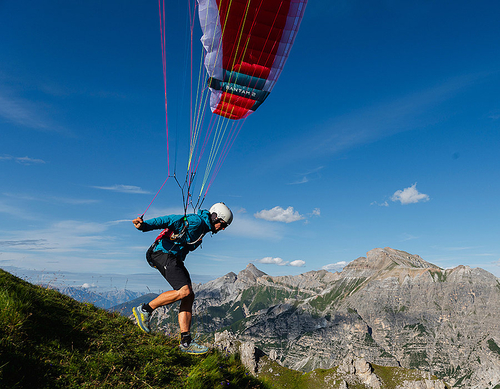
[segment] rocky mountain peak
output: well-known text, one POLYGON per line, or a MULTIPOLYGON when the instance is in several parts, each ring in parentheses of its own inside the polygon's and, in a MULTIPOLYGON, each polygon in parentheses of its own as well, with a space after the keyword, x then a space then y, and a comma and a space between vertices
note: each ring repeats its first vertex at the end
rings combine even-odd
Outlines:
POLYGON ((239 272, 237 277, 239 281, 244 281, 255 282, 256 279, 263 276, 267 275, 267 274, 258 269, 251 263, 249 263, 245 269, 239 272))
POLYGON ((427 268, 439 269, 439 267, 423 260, 420 256, 410 254, 406 252, 387 247, 385 248, 377 248, 368 252, 366 257, 360 257, 350 263, 344 267, 344 270, 372 271, 389 270, 396 268, 412 268, 429 269, 427 268))
POLYGON ((221 278, 223 278, 225 282, 234 283, 236 281, 237 277, 237 275, 233 272, 229 272, 231 273, 228 273, 221 278))

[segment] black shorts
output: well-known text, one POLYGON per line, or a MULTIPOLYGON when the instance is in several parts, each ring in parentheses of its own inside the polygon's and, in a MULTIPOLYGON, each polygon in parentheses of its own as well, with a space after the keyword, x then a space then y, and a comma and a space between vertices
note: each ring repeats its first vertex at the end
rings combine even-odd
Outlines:
POLYGON ((183 286, 192 284, 189 273, 185 266, 183 261, 172 255, 159 250, 154 252, 149 252, 148 262, 157 269, 158 269, 163 276, 175 291, 181 289, 183 286))

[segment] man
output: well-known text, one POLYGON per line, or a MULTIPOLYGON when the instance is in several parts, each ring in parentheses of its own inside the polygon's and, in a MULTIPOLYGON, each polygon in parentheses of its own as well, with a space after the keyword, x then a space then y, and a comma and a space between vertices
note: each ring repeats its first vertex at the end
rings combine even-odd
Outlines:
POLYGON ((184 264, 185 257, 191 251, 195 250, 201 244, 203 236, 209 232, 214 234, 231 224, 233 217, 231 210, 223 203, 216 203, 208 210, 199 210, 198 214, 178 215, 172 215, 150 219, 145 221, 140 217, 133 220, 135 227, 144 232, 156 229, 164 229, 147 252, 146 256, 150 265, 157 268, 173 289, 163 293, 147 304, 132 309, 138 325, 145 332, 150 333, 149 322, 154 309, 181 300, 178 318, 181 335, 180 350, 192 354, 202 354, 207 352, 208 348, 198 344, 191 339, 190 331, 192 316, 192 308, 195 297, 192 288, 192 284, 189 273, 184 264))

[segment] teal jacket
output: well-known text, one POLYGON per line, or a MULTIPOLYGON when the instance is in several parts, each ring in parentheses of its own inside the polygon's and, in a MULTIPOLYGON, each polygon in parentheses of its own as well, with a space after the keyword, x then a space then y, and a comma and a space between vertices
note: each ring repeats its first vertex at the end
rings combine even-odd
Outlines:
POLYGON ((210 221, 210 213, 206 210, 199 210, 197 214, 189 214, 185 216, 181 215, 171 215, 150 219, 143 222, 141 230, 145 232, 157 229, 168 229, 167 233, 155 242, 156 244, 154 251, 161 251, 172 254, 183 260, 189 252, 195 250, 202 242, 202 238, 206 233, 215 231, 210 221))

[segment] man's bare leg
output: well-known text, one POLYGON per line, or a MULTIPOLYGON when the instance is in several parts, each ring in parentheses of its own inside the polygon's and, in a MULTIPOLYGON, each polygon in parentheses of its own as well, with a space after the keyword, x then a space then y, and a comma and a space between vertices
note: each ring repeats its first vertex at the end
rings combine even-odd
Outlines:
POLYGON ((192 318, 192 308, 194 300, 194 293, 192 293, 181 300, 181 303, 178 318, 180 330, 181 333, 189 332, 190 330, 192 318))
POLYGON ((194 294, 190 285, 186 285, 178 290, 167 291, 161 294, 149 303, 150 307, 153 309, 173 303, 180 300, 181 302, 178 318, 180 330, 181 333, 190 331, 192 316, 192 308, 194 300, 194 294))
POLYGON ((186 285, 178 290, 174 290, 165 292, 161 294, 150 302, 149 305, 153 310, 159 307, 170 304, 183 299, 187 297, 193 293, 190 285, 186 285))
POLYGON ((192 340, 190 332, 191 323, 192 319, 192 309, 195 296, 193 292, 186 297, 181 300, 178 318, 181 335, 181 342, 180 347, 182 351, 192 354, 204 354, 209 351, 207 346, 201 345, 192 340))

